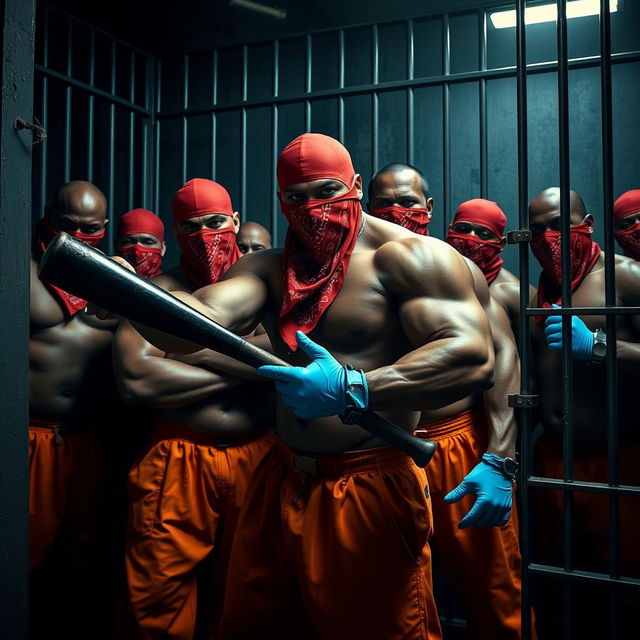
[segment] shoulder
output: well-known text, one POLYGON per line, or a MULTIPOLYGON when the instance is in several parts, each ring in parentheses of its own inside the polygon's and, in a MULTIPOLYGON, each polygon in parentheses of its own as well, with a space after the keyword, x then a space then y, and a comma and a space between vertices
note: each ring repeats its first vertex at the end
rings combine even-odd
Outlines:
POLYGON ((174 268, 151 279, 150 282, 168 291, 176 291, 178 290, 187 292, 190 291, 184 274, 181 267, 177 266, 174 268))
POLYGON ((414 295, 432 295, 440 297, 452 296, 456 298, 465 290, 474 292, 471 272, 458 252, 447 244, 435 238, 418 236, 413 234, 409 237, 401 238, 384 243, 375 251, 374 263, 378 276, 385 287, 392 291, 414 292, 414 295))
POLYGON ((266 249, 241 257, 227 272, 223 278, 225 280, 242 275, 251 275, 256 276, 268 282, 275 273, 279 274, 281 269, 282 261, 282 249, 266 249))
POLYGON ((616 255, 616 261, 615 265, 616 275, 616 286, 619 295, 624 303, 630 306, 636 306, 640 298, 640 263, 628 257, 616 255))
POLYGON ((33 326, 43 328, 62 324, 65 320, 64 312, 45 285, 40 279, 38 275, 38 264, 32 256, 30 259, 30 320, 33 326))

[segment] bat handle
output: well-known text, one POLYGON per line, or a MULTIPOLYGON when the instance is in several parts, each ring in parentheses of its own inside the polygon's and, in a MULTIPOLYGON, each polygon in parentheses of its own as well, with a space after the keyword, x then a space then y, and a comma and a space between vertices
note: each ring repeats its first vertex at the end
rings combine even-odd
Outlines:
POLYGON ((362 414, 357 423, 373 434, 384 440, 389 444, 407 453, 414 461, 416 465, 423 468, 427 466, 434 454, 437 446, 433 440, 421 439, 414 436, 382 416, 369 410, 362 414))

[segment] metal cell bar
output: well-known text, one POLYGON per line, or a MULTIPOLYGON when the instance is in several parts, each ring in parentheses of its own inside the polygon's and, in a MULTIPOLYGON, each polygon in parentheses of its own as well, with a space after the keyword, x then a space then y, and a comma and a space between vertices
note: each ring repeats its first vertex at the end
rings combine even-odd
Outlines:
MULTIPOLYGON (((415 137, 414 102, 414 92, 412 88, 406 89, 407 115, 407 160, 409 164, 414 164, 415 150, 414 135, 415 137)), ((415 71, 415 58, 414 29, 413 20, 409 19, 406 24, 407 36, 407 80, 413 80, 415 71)))
MULTIPOLYGON (((160 210, 160 157, 161 135, 161 122, 156 119, 154 129, 154 195, 154 211, 159 214, 160 210)), ((155 70, 155 92, 156 112, 160 110, 162 99, 162 61, 157 59, 155 70)))
MULTIPOLYGON (((345 51, 344 30, 340 30, 338 36, 339 47, 338 52, 338 89, 344 89, 345 83, 345 51)), ((338 138, 341 143, 344 143, 345 128, 344 113, 344 97, 340 94, 337 99, 338 101, 338 138)))
MULTIPOLYGON (((216 180, 217 162, 216 148, 217 134, 217 115, 215 111, 211 111, 211 118, 210 149, 211 180, 216 180)), ((211 100, 213 105, 217 105, 218 83, 218 52, 214 51, 212 55, 212 75, 211 100)))
POLYGON ((248 49, 247 45, 242 45, 242 89, 241 98, 243 102, 247 102, 248 98, 248 49))
POLYGON ((640 315, 640 307, 587 307, 555 308, 544 308, 532 307, 525 310, 526 315, 531 316, 564 315, 601 315, 605 316, 616 315, 640 315))
MULTIPOLYGON (((40 64, 34 64, 34 70, 48 77, 56 79, 66 84, 84 91, 91 95, 102 98, 109 103, 114 103, 148 116, 152 115, 150 111, 141 106, 133 104, 127 100, 109 92, 100 89, 89 84, 70 77, 64 73, 60 73, 45 66, 40 64)), ((181 111, 176 115, 182 115, 181 111)))
MULTIPOLYGON (((93 183, 94 175, 93 165, 94 163, 94 138, 95 116, 95 97, 89 94, 88 99, 87 143, 87 180, 93 183)), ((89 71, 89 84, 93 86, 95 79, 95 32, 92 28, 90 32, 89 71)))
MULTIPOLYGON (((65 100, 64 149, 64 183, 69 182, 71 175, 71 139, 72 117, 72 89, 70 85, 65 88, 65 100)), ((66 73, 70 78, 72 74, 73 38, 73 30, 71 20, 67 20, 67 56, 66 73)))
POLYGON ((247 169, 246 165, 247 157, 247 113, 246 109, 242 109, 241 114, 241 132, 240 177, 240 213, 241 221, 244 222, 246 214, 247 206, 246 200, 247 196, 247 169))
MULTIPOLYGON (((115 190, 115 154, 116 124, 115 103, 112 102, 109 106, 109 141, 108 164, 108 202, 109 218, 114 219, 115 210, 114 206, 115 190)), ((110 88, 111 92, 115 97, 116 87, 116 41, 111 41, 111 65, 110 88)), ((113 231, 115 225, 107 225, 106 234, 108 251, 111 251, 114 245, 113 231)))
MULTIPOLYGON (((181 182, 184 184, 187 180, 187 172, 188 148, 188 117, 183 115, 181 125, 181 182)), ((189 81, 189 55, 186 53, 183 57, 183 91, 182 100, 184 110, 188 109, 189 81)))
POLYGON ((450 193, 451 175, 450 130, 450 87, 448 83, 448 79, 450 75, 450 31, 449 14, 444 14, 442 18, 443 42, 443 49, 442 53, 443 63, 443 76, 446 80, 442 87, 442 96, 443 102, 442 106, 443 118, 443 214, 442 218, 443 222, 443 237, 446 237, 447 230, 450 222, 450 203, 451 197, 450 193))
MULTIPOLYGON (((528 143, 527 120, 527 78, 525 14, 526 0, 516 0, 516 14, 517 110, 518 176, 518 220, 520 229, 528 229, 528 143)), ((521 636, 523 640, 531 640, 530 582, 529 578, 530 546, 530 510, 528 482, 522 482, 519 487, 520 515, 520 549, 522 560, 521 591, 521 636)), ((519 348, 521 367, 520 394, 530 395, 530 326, 525 311, 529 303, 529 248, 527 243, 519 243, 519 269, 520 291, 519 348)), ((519 412, 519 429, 521 474, 523 478, 529 478, 532 466, 531 443, 531 412, 525 409, 519 412)))
MULTIPOLYGON (((40 199, 41 211, 38 213, 40 218, 46 205, 47 195, 47 152, 48 146, 46 137, 40 144, 41 167, 40 184, 40 199)), ((49 45, 49 8, 44 6, 43 25, 43 62, 46 67, 48 65, 49 55, 48 49, 49 45)), ((42 125, 46 132, 48 126, 48 77, 43 74, 42 81, 42 125)))
MULTIPOLYGON (((488 173, 487 169, 488 165, 487 130, 487 82, 486 78, 481 78, 479 82, 479 121, 480 165, 480 194, 482 198, 487 198, 488 190, 488 173)), ((479 47, 480 71, 486 71, 487 67, 487 14, 485 10, 480 10, 478 14, 479 24, 479 47)))
POLYGON ((627 577, 613 579, 605 574, 576 570, 571 572, 567 572, 561 568, 545 565, 535 564, 531 564, 528 569, 532 574, 558 579, 558 578, 569 582, 579 582, 595 584, 600 584, 612 587, 630 588, 637 590, 640 586, 640 579, 627 577))
MULTIPOLYGON (((561 267, 562 279, 561 286, 563 307, 571 307, 571 280, 570 231, 570 158, 569 133, 568 57, 566 0, 557 0, 557 47, 558 65, 559 159, 560 206, 561 220, 561 267)), ((562 401, 563 477, 565 481, 573 481, 574 439, 573 410, 573 367, 571 317, 563 315, 562 332, 563 345, 562 356, 562 401)), ((563 495, 564 535, 563 548, 564 570, 573 571, 573 535, 574 531, 573 494, 566 491, 563 495)), ((568 638, 572 637, 572 620, 573 598, 570 583, 565 583, 564 588, 564 604, 563 609, 564 637, 568 638)))
MULTIPOLYGON (((135 179, 135 112, 129 112, 129 149, 128 194, 128 206, 129 210, 134 209, 135 189, 134 191, 135 179)), ((135 99, 135 88, 136 70, 135 51, 130 53, 130 99, 133 103, 135 99)))
MULTIPOLYGON (((371 156, 372 172, 377 171, 379 159, 379 96, 375 90, 371 93, 372 133, 372 141, 371 156)), ((371 33, 372 51, 372 86, 377 86, 379 82, 379 34, 377 25, 373 25, 371 33)))
MULTIPOLYGON (((277 163, 279 154, 278 143, 279 119, 279 112, 277 104, 272 104, 271 109, 272 113, 271 134, 271 172, 273 189, 273 193, 271 211, 271 231, 274 244, 277 243, 278 234, 279 210, 279 201, 277 197, 278 186, 277 183, 277 163)), ((273 44, 273 81, 272 94, 275 101, 279 95, 279 69, 280 55, 279 41, 275 40, 273 44)))
MULTIPOLYGON (((151 198, 151 187, 153 180, 150 169, 151 165, 150 160, 153 156, 152 137, 156 124, 154 115, 150 118, 145 118, 142 122, 142 134, 143 138, 142 159, 142 206, 150 209, 154 207, 151 198)), ((146 77, 145 86, 145 107, 149 108, 153 108, 153 101, 155 93, 154 60, 150 56, 146 56, 145 73, 146 77)), ((153 210, 158 213, 157 209, 153 210)))
POLYGON ((605 494, 615 496, 640 497, 640 487, 629 485, 619 485, 613 486, 609 484, 605 483, 582 481, 565 481, 560 479, 532 476, 527 479, 527 483, 532 487, 546 488, 572 492, 583 492, 599 494, 605 494))
MULTIPOLYGON (((410 80, 402 80, 324 90, 314 91, 313 98, 325 98, 369 94, 373 91, 382 92, 410 88, 418 88, 441 85, 445 82, 452 84, 462 83, 483 78, 492 79, 516 77, 517 71, 515 66, 496 69, 450 74, 410 80)), ((255 107, 270 106, 274 104, 290 104, 304 101, 309 97, 304 93, 283 97, 273 97, 269 99, 261 99, 244 102, 228 103, 224 105, 199 108, 191 108, 186 111, 178 110, 161 112, 157 114, 157 118, 174 118, 183 115, 196 115, 209 113, 214 110, 219 112, 236 110, 243 107, 255 107)), ((569 61, 569 69, 591 68, 599 65, 599 56, 590 56, 569 61)), ((640 51, 633 51, 624 53, 612 54, 612 64, 617 64, 640 61, 640 51)), ((526 67, 529 74, 545 73, 557 70, 557 63, 532 63, 526 67)), ((47 71, 50 75, 66 80, 66 75, 47 71)))
MULTIPOLYGON (((311 35, 307 35, 305 39, 305 87, 304 92, 308 95, 312 93, 312 39, 311 35)), ((309 99, 305 100, 304 123, 305 132, 311 131, 312 117, 311 103, 309 99)))

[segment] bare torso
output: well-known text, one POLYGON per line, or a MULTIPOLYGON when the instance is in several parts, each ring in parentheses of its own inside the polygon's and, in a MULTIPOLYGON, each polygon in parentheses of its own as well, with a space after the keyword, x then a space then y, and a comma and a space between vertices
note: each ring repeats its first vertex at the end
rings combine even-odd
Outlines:
POLYGON ((87 412, 96 415, 105 405, 106 396, 111 397, 113 379, 110 350, 115 322, 103 321, 79 311, 71 320, 66 318, 60 306, 46 287, 37 277, 37 263, 32 258, 31 264, 30 340, 29 347, 30 385, 30 414, 38 419, 78 424, 79 428, 86 424, 87 412))
MULTIPOLYGON (((574 437, 578 451, 580 446, 606 444, 606 364, 588 364, 573 360, 573 393, 574 437)), ((563 413, 562 396, 562 354, 549 349, 544 338, 544 324, 533 322, 532 334, 538 369, 537 380, 540 398, 540 413, 546 433, 555 438, 561 438, 563 413)), ((618 405, 620 432, 624 441, 635 441, 639 440, 637 413, 634 394, 637 390, 638 375, 636 370, 619 362, 618 369, 618 405)), ((604 260, 603 254, 592 270, 573 294, 571 303, 576 307, 605 307, 604 260)), ((637 316, 622 315, 617 317, 617 337, 619 341, 640 342, 640 328, 637 316)), ((580 316, 590 330, 605 329, 606 321, 605 316, 580 316)), ((627 258, 616 256, 616 273, 618 281, 619 269, 627 258)), ((615 305, 624 306, 625 302, 618 296, 615 305)))
MULTIPOLYGON (((503 267, 489 288, 492 297, 501 305, 508 315, 514 335, 517 339, 519 331, 520 313, 520 283, 517 277, 503 267)), ((529 299, 531 299, 535 293, 535 289, 529 284, 529 299)))

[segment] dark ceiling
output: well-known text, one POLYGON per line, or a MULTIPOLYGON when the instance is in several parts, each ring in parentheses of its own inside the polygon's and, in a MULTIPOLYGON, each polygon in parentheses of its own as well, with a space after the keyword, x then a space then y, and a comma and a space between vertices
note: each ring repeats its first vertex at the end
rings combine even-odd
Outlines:
POLYGON ((473 0, 346 0, 259 0, 260 2, 286 10, 287 18, 280 20, 235 7, 230 7, 228 0, 184 0, 180 3, 173 0, 117 0, 88 2, 84 0, 51 0, 49 3, 153 54, 168 54, 189 52, 276 38, 312 30, 416 16, 439 12, 504 4, 499 0, 492 2, 473 0))

